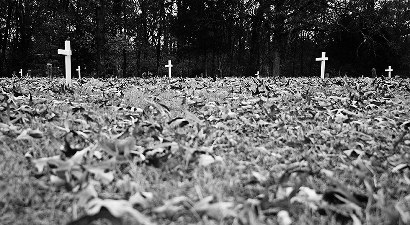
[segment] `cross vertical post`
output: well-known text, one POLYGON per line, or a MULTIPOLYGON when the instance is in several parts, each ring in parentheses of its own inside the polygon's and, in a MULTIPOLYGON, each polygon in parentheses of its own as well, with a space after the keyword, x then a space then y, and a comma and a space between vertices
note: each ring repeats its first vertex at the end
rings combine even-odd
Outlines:
POLYGON ((164 66, 168 68, 169 79, 170 77, 171 79, 171 74, 173 65, 171 64, 171 60, 168 60, 168 65, 166 65, 164 66))
POLYGON ((387 72, 388 72, 388 77, 391 78, 391 73, 392 75, 393 70, 390 65, 388 68, 389 69, 384 70, 387 72))
POLYGON ((69 88, 70 87, 72 86, 71 77, 71 58, 72 52, 70 48, 70 41, 65 41, 65 49, 58 49, 58 54, 65 55, 65 60, 66 78, 66 84, 69 88))
POLYGON ((76 70, 78 73, 78 79, 81 79, 81 69, 79 65, 78 68, 76 70))
POLYGON ((328 57, 324 56, 326 55, 326 52, 322 52, 322 57, 320 58, 316 58, 316 61, 321 61, 321 79, 324 79, 325 77, 325 61, 328 60, 328 57))

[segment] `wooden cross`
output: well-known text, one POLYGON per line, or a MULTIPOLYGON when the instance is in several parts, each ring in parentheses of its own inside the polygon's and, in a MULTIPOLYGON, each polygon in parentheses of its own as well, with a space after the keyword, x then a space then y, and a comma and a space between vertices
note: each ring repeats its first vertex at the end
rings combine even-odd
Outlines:
POLYGON ((384 71, 388 72, 388 77, 391 78, 391 74, 393 71, 393 70, 390 65, 389 68, 384 71))
POLYGON ((81 79, 81 70, 79 65, 78 68, 76 70, 78 73, 78 79, 82 80, 81 79))
POLYGON ((23 69, 20 69, 20 73, 19 71, 20 74, 21 79, 23 75, 23 69))
POLYGON ((171 78, 171 73, 173 65, 171 64, 171 60, 168 60, 168 65, 166 65, 164 66, 168 68, 169 78, 171 78))
POLYGON ((316 61, 321 61, 321 78, 324 79, 325 77, 325 61, 328 60, 328 57, 325 56, 326 52, 322 52, 322 57, 320 58, 316 58, 316 61))
POLYGON ((66 84, 69 88, 70 87, 72 86, 71 77, 71 58, 72 52, 70 48, 70 41, 65 41, 65 49, 58 49, 58 54, 65 55, 65 59, 66 77, 66 84))
POLYGON ((256 74, 255 74, 257 77, 257 79, 260 79, 260 75, 258 70, 256 74))

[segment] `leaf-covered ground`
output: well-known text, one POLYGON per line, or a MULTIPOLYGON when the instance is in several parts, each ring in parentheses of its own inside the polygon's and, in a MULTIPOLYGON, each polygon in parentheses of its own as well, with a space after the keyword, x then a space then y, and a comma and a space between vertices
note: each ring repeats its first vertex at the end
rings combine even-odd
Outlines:
POLYGON ((110 79, 106 80, 88 79, 76 81, 71 89, 65 88, 61 79, 0 79, 0 224, 187 224, 229 224, 240 225, 279 224, 410 224, 410 80, 400 78, 389 80, 364 78, 360 79, 334 78, 325 80, 301 78, 261 79, 245 78, 209 79, 110 79))

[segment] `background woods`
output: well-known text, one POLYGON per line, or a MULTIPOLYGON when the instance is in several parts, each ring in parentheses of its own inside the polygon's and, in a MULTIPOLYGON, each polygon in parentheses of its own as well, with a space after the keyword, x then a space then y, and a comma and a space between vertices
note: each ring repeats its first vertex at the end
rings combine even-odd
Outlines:
POLYGON ((316 75, 320 65, 314 61, 324 50, 331 59, 328 63, 328 72, 333 75, 370 75, 373 67, 380 75, 389 64, 394 68, 395 74, 410 75, 410 2, 401 0, 218 0, 37 0, 8 0, 0 2, 0 73, 5 77, 22 68, 25 74, 29 69, 33 75, 46 76, 46 63, 53 63, 54 75, 61 72, 64 65, 62 57, 57 54, 57 48, 64 48, 64 40, 71 40, 73 51, 73 65, 80 65, 85 76, 127 76, 162 75, 166 73, 165 64, 169 58, 174 63, 173 73, 180 76, 250 76, 261 70, 262 76, 303 76, 316 75))

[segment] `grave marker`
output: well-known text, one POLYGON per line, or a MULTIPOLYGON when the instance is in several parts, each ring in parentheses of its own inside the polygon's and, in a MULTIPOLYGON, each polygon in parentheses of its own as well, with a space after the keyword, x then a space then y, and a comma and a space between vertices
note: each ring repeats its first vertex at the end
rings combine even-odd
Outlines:
POLYGON ((78 68, 76 70, 78 73, 78 79, 82 80, 81 79, 81 69, 79 65, 78 68))
POLYGON ((392 75, 393 70, 390 65, 389 68, 384 71, 388 72, 388 77, 391 78, 391 73, 392 75))
POLYGON ((46 69, 48 70, 46 72, 48 77, 51 78, 52 78, 52 64, 51 63, 47 63, 46 69))
POLYGON ((378 77, 377 76, 376 68, 372 68, 371 73, 372 73, 372 77, 374 78, 378 77))
POLYGON ((168 60, 168 65, 166 65, 164 66, 168 68, 169 78, 171 78, 171 74, 173 65, 171 64, 171 60, 168 60))
POLYGON ((257 77, 257 79, 260 79, 260 75, 258 70, 256 74, 255 74, 257 77))
POLYGON ((69 88, 70 87, 72 86, 71 77, 71 58, 72 52, 70 48, 70 41, 65 41, 65 49, 58 49, 58 54, 65 55, 65 59, 66 77, 66 84, 69 88))
POLYGON ((329 58, 325 56, 326 52, 322 52, 322 57, 320 58, 316 58, 316 61, 321 61, 321 78, 324 79, 325 77, 325 61, 329 60, 327 59, 329 58))
POLYGON ((23 75, 23 69, 20 69, 20 73, 19 71, 20 74, 21 79, 23 75))

